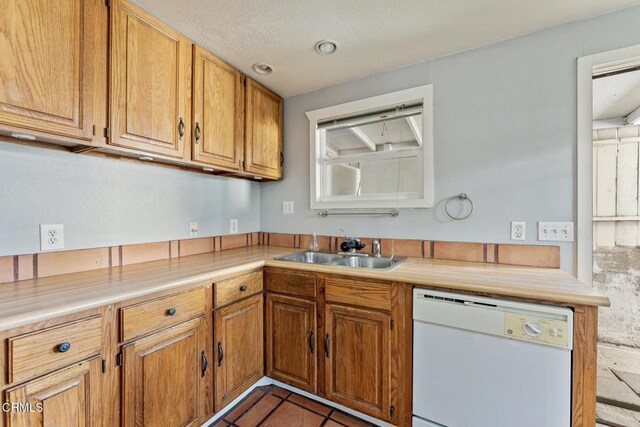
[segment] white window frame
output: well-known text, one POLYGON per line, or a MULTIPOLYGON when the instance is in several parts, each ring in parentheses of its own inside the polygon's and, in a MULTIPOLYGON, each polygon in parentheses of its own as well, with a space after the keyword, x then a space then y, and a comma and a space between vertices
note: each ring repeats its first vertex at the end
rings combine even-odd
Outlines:
POLYGON ((429 84, 333 106, 311 111, 306 113, 310 123, 310 209, 400 208, 429 208, 434 206, 434 169, 433 146, 433 85, 429 84), (325 181, 322 164, 324 156, 322 149, 323 144, 317 128, 318 123, 329 119, 353 115, 369 111, 379 110, 388 106, 419 101, 423 104, 422 120, 422 154, 417 157, 422 160, 423 169, 421 186, 422 190, 416 199, 405 194, 358 196, 336 196, 323 199, 325 181))

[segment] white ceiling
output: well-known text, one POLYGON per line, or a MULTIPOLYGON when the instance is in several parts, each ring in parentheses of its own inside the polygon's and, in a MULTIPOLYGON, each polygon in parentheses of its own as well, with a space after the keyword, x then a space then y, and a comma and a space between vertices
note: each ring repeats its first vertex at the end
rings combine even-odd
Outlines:
POLYGON ((593 120, 599 120, 621 118, 625 117, 635 110, 640 106, 640 71, 633 71, 620 74, 594 79, 593 84, 593 120))
POLYGON ((640 3, 639 0, 358 0, 150 0, 132 0, 147 10, 244 72, 285 97, 307 92, 406 65, 515 37, 564 23, 578 20, 640 3), (328 37, 339 42, 340 48, 334 55, 322 56, 314 52, 314 43, 328 37), (270 76, 258 76, 251 69, 252 63, 265 62, 275 69, 270 76))

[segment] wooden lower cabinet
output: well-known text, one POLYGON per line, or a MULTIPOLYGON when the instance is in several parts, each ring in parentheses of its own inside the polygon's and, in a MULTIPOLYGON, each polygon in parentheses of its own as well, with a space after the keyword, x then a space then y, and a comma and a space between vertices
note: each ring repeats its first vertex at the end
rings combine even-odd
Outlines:
POLYGON ((215 394, 215 411, 219 411, 263 376, 264 368, 263 348, 264 344, 263 325, 263 295, 259 294, 245 299, 215 311, 214 318, 214 351, 216 355, 215 394))
POLYGON ((380 419, 389 420, 393 415, 394 410, 390 407, 391 339, 391 315, 380 312, 331 304, 325 306, 325 335, 324 339, 325 363, 325 385, 327 398, 331 400, 380 419))
POLYGON ((316 357, 317 341, 316 318, 316 302, 294 297, 267 293, 266 337, 267 347, 267 376, 284 382, 312 393, 316 393, 316 376, 317 368, 316 357))
POLYGON ((200 397, 206 395, 207 382, 211 381, 208 367, 209 361, 206 355, 206 334, 204 318, 197 318, 138 340, 123 347, 122 414, 123 426, 140 426, 169 427, 201 425, 207 415, 206 404, 200 397))
POLYGON ((5 401, 26 406, 19 408, 14 408, 7 414, 6 421, 8 427, 40 426, 45 427, 97 426, 101 424, 100 415, 102 394, 101 389, 101 358, 95 357, 36 379, 6 391, 5 401))

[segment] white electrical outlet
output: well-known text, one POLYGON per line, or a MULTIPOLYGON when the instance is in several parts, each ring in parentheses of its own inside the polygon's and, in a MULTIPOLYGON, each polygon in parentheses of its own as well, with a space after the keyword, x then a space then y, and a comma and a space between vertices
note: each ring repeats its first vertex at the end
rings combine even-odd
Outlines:
POLYGON ((196 222, 190 222, 189 231, 191 239, 192 238, 194 238, 198 236, 198 223, 196 222))
POLYGON ((238 234, 239 232, 239 230, 238 219, 231 219, 230 222, 230 234, 238 234))
POLYGON ((284 201, 283 204, 283 214, 293 214, 294 212, 294 202, 292 201, 284 201))
POLYGON ((574 226, 573 222, 538 222, 538 241, 574 241, 574 226))
POLYGON ((526 232, 526 223, 523 221, 512 221, 511 224, 511 240, 525 240, 526 232))
POLYGON ((64 228, 63 224, 40 224, 40 247, 42 251, 45 251, 59 249, 64 249, 64 228))

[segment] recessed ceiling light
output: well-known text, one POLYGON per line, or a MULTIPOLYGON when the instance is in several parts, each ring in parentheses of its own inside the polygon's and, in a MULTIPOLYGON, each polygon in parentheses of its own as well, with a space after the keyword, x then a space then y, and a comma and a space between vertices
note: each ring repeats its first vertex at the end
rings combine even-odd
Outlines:
POLYGON ((316 52, 322 55, 325 55, 332 54, 337 50, 339 46, 337 42, 333 40, 323 40, 316 43, 315 48, 316 52))
POLYGON ((259 74, 264 75, 270 74, 273 70, 273 68, 269 65, 265 63, 257 63, 252 66, 253 71, 254 71, 259 74))

